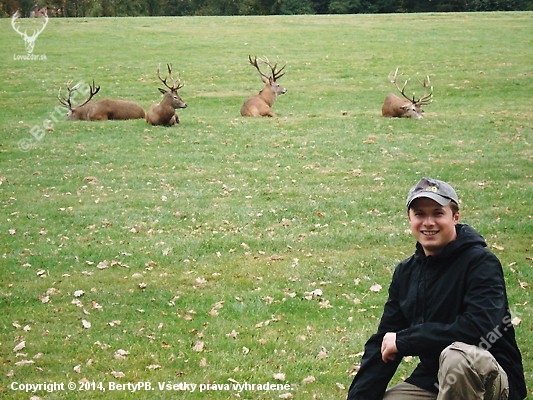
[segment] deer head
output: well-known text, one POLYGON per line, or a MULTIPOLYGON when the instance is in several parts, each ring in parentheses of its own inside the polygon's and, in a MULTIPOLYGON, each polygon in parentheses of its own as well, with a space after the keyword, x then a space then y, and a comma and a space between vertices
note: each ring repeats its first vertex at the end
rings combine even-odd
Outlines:
POLYGON ((26 50, 28 54, 32 53, 33 51, 36 39, 45 28, 48 22, 48 17, 46 13, 44 15, 45 20, 42 27, 38 30, 34 30, 32 35, 28 35, 26 29, 24 32, 20 32, 18 24, 17 25, 16 21, 20 16, 19 10, 12 16, 11 22, 12 26, 15 31, 21 35, 25 43, 26 50))
POLYGON ((72 87, 70 87, 71 81, 66 84, 68 93, 66 98, 61 95, 61 87, 59 90, 58 97, 60 104, 64 107, 68 109, 68 119, 72 119, 76 120, 81 119, 87 119, 82 116, 87 113, 81 113, 79 112, 100 90, 100 86, 95 85, 94 80, 92 85, 93 86, 89 85, 89 96, 83 103, 78 106, 73 106, 72 101, 73 95, 77 95, 77 91, 83 83, 80 82, 72 87))
POLYGON ((258 94, 247 99, 241 108, 241 116, 267 116, 274 117, 275 115, 272 110, 272 107, 275 101, 278 96, 287 92, 287 90, 276 81, 286 73, 281 71, 285 70, 286 65, 278 69, 277 63, 272 65, 267 58, 259 59, 255 56, 252 60, 252 55, 249 55, 249 63, 256 68, 265 86, 258 94), (261 71, 258 61, 261 61, 270 68, 270 74, 267 74, 261 71))

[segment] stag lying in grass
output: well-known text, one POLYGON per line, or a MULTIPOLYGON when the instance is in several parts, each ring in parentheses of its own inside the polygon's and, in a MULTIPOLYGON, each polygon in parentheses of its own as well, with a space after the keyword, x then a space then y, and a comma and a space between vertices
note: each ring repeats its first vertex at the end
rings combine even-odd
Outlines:
POLYGON ((423 82, 420 82, 424 89, 424 95, 417 100, 415 100, 414 93, 412 98, 407 97, 404 92, 408 82, 408 80, 405 81, 402 88, 399 87, 398 82, 398 67, 394 74, 389 75, 390 80, 401 93, 402 97, 396 95, 392 93, 387 94, 382 107, 382 115, 386 117, 394 117, 407 118, 422 119, 424 110, 420 107, 430 104, 433 99, 433 88, 430 83, 429 76, 426 77, 423 82))
POLYGON ((79 83, 70 89, 70 82, 67 83, 67 97, 62 97, 60 88, 58 97, 61 105, 68 109, 67 120, 117 120, 140 119, 145 118, 145 112, 143 108, 136 103, 129 101, 121 100, 103 99, 89 104, 90 100, 99 92, 100 87, 95 85, 93 80, 92 86, 88 84, 89 96, 80 106, 73 106, 72 101, 72 97, 76 95, 76 92, 83 83, 79 83))
POLYGON ((163 95, 161 102, 152 106, 149 110, 146 116, 146 121, 152 125, 159 125, 170 126, 180 123, 179 117, 176 111, 179 108, 186 108, 187 104, 182 100, 178 92, 184 85, 180 83, 179 75, 177 79, 172 79, 172 66, 167 63, 168 75, 164 80, 160 74, 160 65, 157 69, 157 75, 159 79, 169 90, 159 88, 159 90, 163 95), (172 86, 167 85, 167 79, 172 80, 172 86))
POLYGON ((258 94, 247 99, 241 107, 240 112, 242 116, 251 116, 256 117, 261 116, 276 117, 276 114, 272 110, 273 105, 278 96, 287 92, 285 88, 281 86, 276 81, 284 75, 283 71, 286 65, 279 69, 277 69, 277 64, 272 66, 266 58, 262 60, 271 70, 271 75, 268 75, 262 72, 258 64, 258 58, 249 56, 249 63, 256 68, 260 75, 265 85, 263 89, 258 94))

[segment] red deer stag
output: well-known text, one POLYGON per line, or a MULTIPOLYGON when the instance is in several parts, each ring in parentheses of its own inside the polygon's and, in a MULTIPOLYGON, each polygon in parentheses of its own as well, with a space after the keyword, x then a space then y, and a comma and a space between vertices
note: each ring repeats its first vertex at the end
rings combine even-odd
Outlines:
POLYGON ((414 95, 411 100, 404 92, 408 82, 408 80, 406 80, 402 88, 398 87, 398 67, 393 76, 389 75, 390 80, 400 92, 403 98, 391 93, 388 94, 385 99, 382 108, 382 116, 389 117, 393 117, 421 119, 423 118, 423 111, 421 107, 431 103, 433 98, 433 89, 428 75, 423 82, 420 82, 424 88, 424 95, 416 101, 414 95), (428 87, 430 91, 428 94, 428 87))
POLYGON ((249 63, 256 68, 260 75, 262 80, 265 84, 264 88, 257 94, 247 99, 241 107, 240 112, 242 116, 249 116, 256 117, 261 116, 276 117, 276 114, 272 110, 273 105, 278 96, 287 92, 285 88, 281 86, 276 81, 285 74, 283 71, 286 65, 279 69, 277 69, 277 64, 272 66, 268 59, 261 60, 271 69, 271 75, 269 75, 262 73, 258 64, 258 58, 249 56, 249 63))
POLYGON ((163 97, 159 104, 156 104, 151 107, 146 116, 146 121, 152 125, 158 125, 171 126, 180 123, 179 117, 176 111, 179 108, 186 108, 187 104, 183 101, 177 91, 185 85, 180 82, 180 78, 174 79, 172 77, 172 65, 167 63, 168 75, 164 80, 160 74, 160 65, 157 69, 157 75, 159 79, 169 90, 159 88, 159 90, 163 95, 163 97), (167 85, 167 79, 172 79, 172 86, 167 85))
POLYGON ((145 119, 145 110, 139 105, 130 101, 106 99, 101 100, 91 103, 88 102, 99 92, 100 87, 95 85, 93 80, 92 86, 87 84, 89 91, 89 96, 80 106, 73 106, 72 101, 72 97, 82 84, 81 82, 70 88, 70 82, 67 83, 67 89, 68 93, 67 97, 62 97, 60 88, 58 97, 61 105, 68 109, 67 120, 88 120, 92 121, 101 120, 116 120, 145 119))

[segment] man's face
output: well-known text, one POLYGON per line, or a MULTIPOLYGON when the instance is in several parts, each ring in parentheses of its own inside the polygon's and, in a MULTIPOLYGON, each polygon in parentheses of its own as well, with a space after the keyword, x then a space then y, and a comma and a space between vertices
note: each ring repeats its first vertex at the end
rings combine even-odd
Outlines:
POLYGON ((455 226, 458 222, 459 218, 459 213, 453 214, 450 205, 442 206, 433 200, 424 197, 416 199, 412 202, 408 214, 412 233, 416 240, 420 243, 424 250, 426 256, 433 256, 439 254, 448 243, 456 239, 456 233, 455 226))

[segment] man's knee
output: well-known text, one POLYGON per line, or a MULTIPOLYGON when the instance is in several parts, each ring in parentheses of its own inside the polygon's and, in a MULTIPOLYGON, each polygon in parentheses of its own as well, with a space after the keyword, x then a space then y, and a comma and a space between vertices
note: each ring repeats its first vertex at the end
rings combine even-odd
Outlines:
POLYGON ((470 345, 460 342, 454 342, 442 351, 440 357, 440 369, 444 371, 452 371, 459 374, 464 373, 468 370, 472 369, 478 372, 478 374, 484 375, 494 370, 498 371, 498 364, 490 352, 474 345, 470 345))
POLYGON ((440 364, 438 377, 439 381, 439 388, 441 392, 450 390, 450 393, 458 393, 462 395, 469 393, 493 393, 498 399, 508 386, 506 374, 491 353, 486 350, 473 345, 469 345, 461 342, 454 342, 442 351, 440 357, 440 364))

